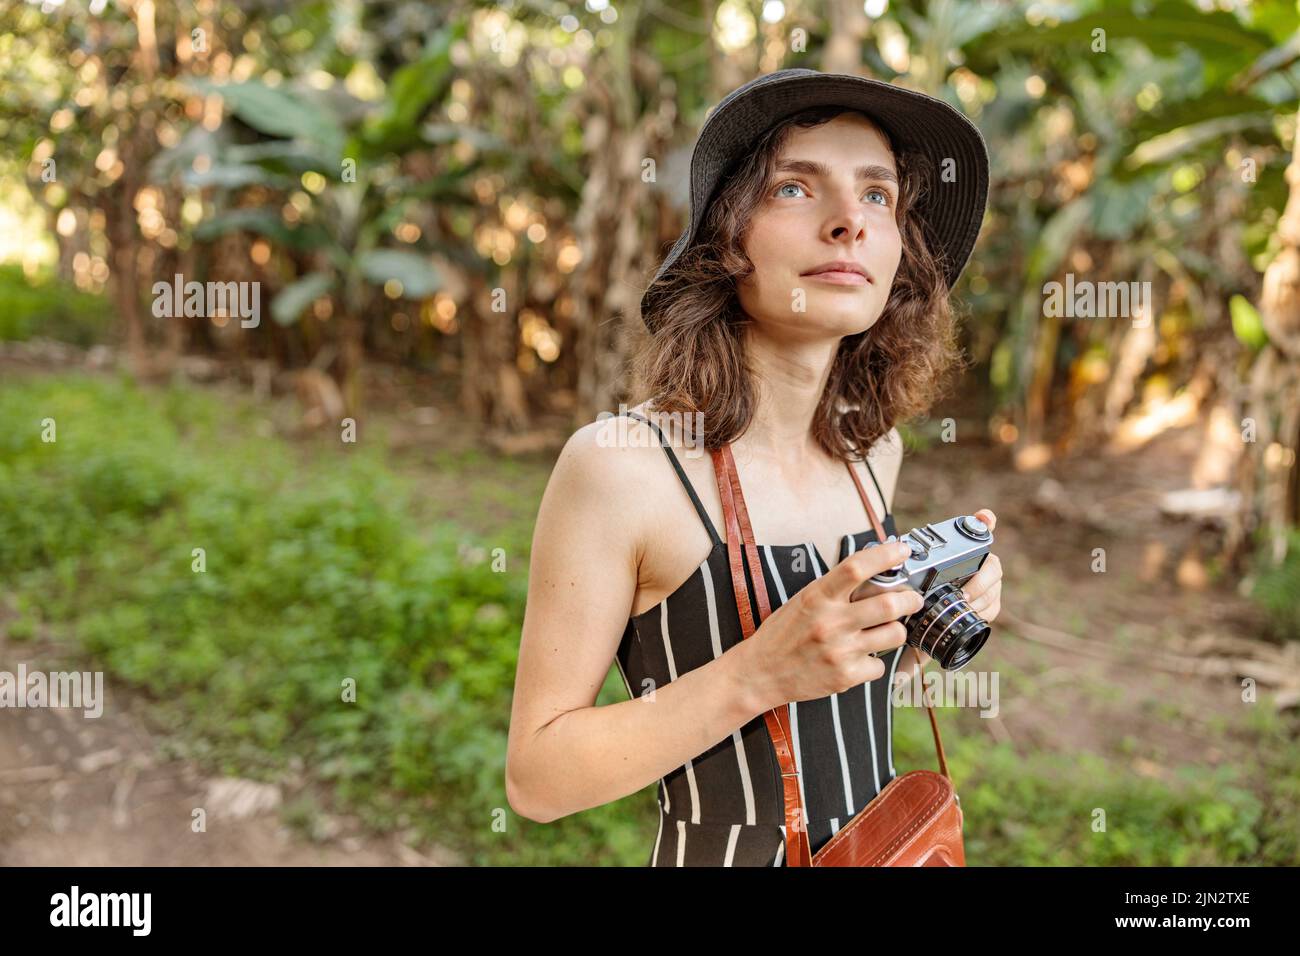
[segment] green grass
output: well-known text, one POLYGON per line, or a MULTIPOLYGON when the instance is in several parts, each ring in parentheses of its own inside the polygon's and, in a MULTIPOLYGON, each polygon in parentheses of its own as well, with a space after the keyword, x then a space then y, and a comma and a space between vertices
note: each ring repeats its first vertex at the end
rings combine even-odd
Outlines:
MULTIPOLYGON (((545 461, 514 462, 479 453, 448 453, 435 459, 439 487, 463 488, 469 521, 452 502, 428 502, 419 469, 395 467, 376 428, 359 445, 297 445, 258 436, 259 408, 189 386, 142 390, 125 379, 27 378, 0 388, 0 576, 19 613, 8 625, 14 639, 49 629, 81 647, 88 664, 147 696, 160 726, 172 728, 166 750, 199 760, 211 770, 270 780, 303 766, 337 807, 353 811, 374 828, 433 838, 477 863, 643 865, 657 824, 653 786, 621 801, 542 826, 513 815, 503 793, 505 746, 527 577, 531 520, 547 469, 545 461), (507 572, 490 570, 494 547, 506 548, 507 572), (40 441, 45 419, 53 419, 57 442, 40 441), (347 679, 355 681, 356 703, 341 699, 347 679), (206 571, 193 571, 196 548, 203 549, 206 571), (467 564, 460 553, 474 548, 480 556, 467 564), (411 516, 455 512, 455 519, 411 516)), ((1261 703, 1243 757, 1229 769, 1178 767, 1175 783, 1154 782, 1133 772, 1131 760, 1152 753, 1149 741, 1131 740, 1128 755, 1023 754, 992 742, 976 716, 943 710, 945 745, 965 810, 968 860, 983 865, 1076 864, 1296 863, 1300 816, 1300 743, 1261 703), (1105 810, 1106 832, 1092 830, 1096 809, 1105 810)), ((895 715, 898 771, 935 763, 924 712, 907 710, 895 715)), ((317 833, 318 801, 305 791, 288 795, 284 819, 308 839, 317 833)), ((625 699, 617 673, 611 670, 596 703, 625 699)))
POLYGON ((171 748, 223 772, 273 780, 297 757, 348 807, 378 829, 410 828, 483 862, 587 862, 597 846, 614 863, 640 862, 651 808, 615 805, 543 828, 512 815, 503 790, 505 744, 527 574, 527 539, 500 532, 483 541, 453 522, 420 528, 409 521, 415 490, 389 468, 379 447, 345 446, 319 454, 311 466, 275 439, 255 438, 256 410, 187 388, 143 391, 126 382, 53 376, 4 387, 0 397, 0 571, 21 613, 9 629, 14 637, 33 634, 41 624, 78 643, 95 665, 152 697, 160 724, 179 729, 171 748), (458 555, 463 544, 488 549, 485 558, 467 566, 458 555), (491 546, 507 549, 507 573, 491 571, 491 546), (57 442, 41 442, 42 420, 53 419, 57 442), (356 703, 341 700, 347 679, 355 681, 356 703), (206 571, 191 569, 201 548, 206 571))
MULTIPOLYGON (((1234 764, 1210 770, 1197 764, 1176 767, 1171 783, 1145 778, 1127 766, 1122 754, 1104 757, 1091 754, 1036 752, 1021 756, 1012 746, 991 742, 986 732, 959 734, 953 708, 935 711, 943 729, 945 754, 963 807, 967 865, 1016 866, 1295 865, 1300 862, 1300 746, 1292 728, 1267 705, 1260 704, 1249 726, 1256 739, 1234 764)), ((908 709, 895 713, 895 766, 900 774, 912 768, 937 769, 933 740, 924 712, 908 709)), ((1150 742, 1129 738, 1126 749, 1134 758, 1150 752, 1150 742)), ((982 718, 963 713, 961 723, 968 727, 982 718)))
POLYGON ((111 307, 104 297, 83 292, 68 284, 46 276, 29 282, 19 265, 6 264, 0 267, 0 340, 26 340, 37 334, 83 347, 102 341, 111 325, 111 307))
POLYGON ((1252 591, 1252 598, 1264 611, 1271 629, 1276 636, 1288 640, 1300 640, 1300 578, 1300 529, 1289 532, 1286 554, 1282 562, 1274 566, 1264 544, 1264 535, 1259 535, 1259 545, 1256 555, 1256 565, 1260 570, 1252 591))

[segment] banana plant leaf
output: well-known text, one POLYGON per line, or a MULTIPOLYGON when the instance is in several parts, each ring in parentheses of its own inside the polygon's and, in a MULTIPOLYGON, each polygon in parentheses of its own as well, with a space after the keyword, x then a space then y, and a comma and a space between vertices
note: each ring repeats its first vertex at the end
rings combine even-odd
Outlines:
POLYGON ((242 231, 254 232, 278 243, 300 251, 311 251, 329 246, 331 241, 327 233, 316 225, 287 226, 275 210, 263 208, 237 208, 214 216, 199 224, 194 231, 195 238, 205 241, 233 232, 242 231))
POLYGON ((296 322, 305 308, 336 285, 336 278, 332 273, 317 272, 300 278, 281 289, 273 299, 271 305, 272 316, 277 323, 287 326, 296 322))
POLYGON ((337 168, 345 137, 344 129, 319 98, 280 86, 271 87, 257 81, 221 85, 198 79, 194 84, 199 90, 215 92, 222 97, 230 111, 246 124, 265 134, 307 142, 319 150, 332 168, 337 168))
POLYGON ((359 256, 357 262, 358 269, 365 278, 376 284, 382 284, 390 280, 397 280, 403 286, 403 295, 409 298, 420 298, 431 294, 442 287, 442 278, 428 257, 413 252, 391 249, 374 249, 359 256))

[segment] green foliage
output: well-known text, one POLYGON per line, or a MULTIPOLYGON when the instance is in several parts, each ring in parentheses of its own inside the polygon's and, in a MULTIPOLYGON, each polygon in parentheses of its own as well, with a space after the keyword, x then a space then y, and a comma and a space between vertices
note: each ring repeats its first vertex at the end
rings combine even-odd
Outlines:
POLYGON ((1276 634, 1288 640, 1300 640, 1300 530, 1292 529, 1289 533, 1286 555, 1281 563, 1274 565, 1264 547, 1260 548, 1256 563, 1259 570, 1252 592, 1252 597, 1266 613, 1276 634))
POLYGON ((303 310, 316 299, 330 290, 335 284, 335 277, 328 273, 312 273, 297 280, 282 288, 272 301, 271 307, 273 318, 282 325, 290 325, 297 320, 303 310))
POLYGON ((183 159, 193 147, 184 140, 154 165, 154 173, 161 181, 177 170, 188 185, 238 188, 253 185, 286 191, 293 188, 295 175, 318 174, 316 207, 299 224, 289 225, 275 207, 239 207, 220 210, 196 226, 194 237, 205 242, 231 232, 253 231, 288 249, 324 251, 323 271, 305 273, 281 287, 272 303, 272 314, 278 325, 293 325, 312 300, 335 293, 346 311, 362 312, 373 287, 397 280, 406 298, 417 299, 430 295, 443 285, 426 252, 381 246, 387 235, 416 201, 436 200, 447 206, 463 200, 456 194, 456 175, 439 176, 422 183, 408 183, 398 175, 397 158, 428 146, 421 123, 426 113, 448 96, 453 70, 451 48, 466 33, 464 20, 456 20, 431 33, 421 58, 395 69, 378 104, 371 105, 342 94, 327 96, 299 85, 263 83, 255 80, 219 85, 201 78, 191 82, 197 91, 220 94, 231 114, 258 132, 280 138, 251 144, 234 142, 228 129, 215 142, 216 160, 199 173, 184 167, 183 159))
POLYGON ((358 267, 362 275, 376 283, 383 284, 391 279, 401 282, 406 296, 416 298, 429 295, 441 286, 441 277, 426 257, 395 249, 375 249, 358 258, 358 267))
POLYGON ((1236 294, 1229 299, 1230 314, 1234 335, 1244 345, 1253 350, 1257 350, 1267 344, 1268 338, 1261 317, 1252 303, 1242 295, 1236 294))
POLYGON ((1140 43, 1163 58, 1174 58, 1188 47, 1202 55, 1208 77, 1220 82, 1270 50, 1273 42, 1266 33, 1246 27, 1232 12, 1199 10, 1183 0, 1165 0, 1142 7, 1125 0, 1108 0, 1097 5, 1102 9, 1045 27, 1022 20, 1001 31, 980 47, 979 65, 990 68, 998 58, 1012 52, 1031 53, 1045 49, 1059 50, 1062 56, 1086 58, 1093 55, 1093 45, 1104 35, 1108 53, 1114 43, 1140 43))
POLYGON ((382 111, 368 119, 362 132, 362 141, 370 152, 377 153, 409 148, 419 141, 418 124, 431 103, 442 99, 453 75, 451 51, 454 43, 464 41, 466 29, 465 21, 453 22, 446 30, 432 34, 420 59, 404 65, 393 72, 382 111))
MULTIPOLYGON (((944 726, 945 752, 963 806, 967 865, 1006 866, 1188 866, 1248 864, 1295 865, 1300 858, 1300 804, 1296 799, 1300 747, 1280 719, 1264 719, 1259 724, 1255 759, 1245 757, 1209 771, 1201 765, 1184 765, 1158 781, 1135 773, 1122 756, 1104 757, 1094 754, 1024 753, 1009 745, 992 743, 982 729, 967 733, 957 732, 967 720, 948 717, 944 726)), ((894 716, 897 771, 934 766, 933 740, 923 712, 904 709, 894 716)), ((1144 745, 1130 737, 1129 752, 1139 757, 1144 745)))
POLYGON ((592 844, 623 847, 622 863, 643 862, 644 830, 614 808, 546 828, 540 841, 508 808, 503 781, 507 730, 526 583, 526 538, 493 536, 510 556, 511 573, 493 572, 490 552, 463 558, 470 534, 445 522, 422 533, 410 522, 411 488, 393 476, 380 456, 359 448, 319 457, 308 470, 277 439, 256 439, 254 412, 183 387, 147 393, 124 381, 51 377, 0 389, 0 499, 0 573, 16 594, 21 616, 12 629, 20 638, 43 623, 77 641, 99 667, 151 696, 163 721, 179 730, 182 752, 242 775, 274 779, 295 756, 335 789, 339 798, 377 828, 412 827, 481 861, 534 860, 568 842, 568 862, 588 861, 592 844), (41 421, 54 418, 57 442, 40 441, 41 421), (494 812, 509 820, 506 834, 491 831, 494 812), (342 700, 346 680, 355 681, 356 703, 342 700), (206 570, 191 569, 201 547, 206 570))
POLYGON ((912 453, 926 450, 937 437, 937 426, 927 420, 922 422, 903 422, 896 426, 903 444, 905 452, 912 453))
POLYGON ((300 90, 291 90, 278 86, 272 87, 258 81, 217 85, 205 80, 194 80, 195 88, 205 93, 217 92, 232 112, 251 127, 272 136, 289 138, 319 151, 320 163, 335 168, 343 151, 344 132, 335 115, 319 98, 300 90))
POLYGON ((32 282, 27 279, 21 267, 14 263, 0 266, 0 340, 22 341, 38 335, 63 341, 83 347, 102 341, 111 326, 111 307, 103 297, 83 292, 64 282, 47 276, 32 282))
POLYGON ((281 245, 297 250, 308 251, 326 246, 329 241, 328 234, 318 226, 310 225, 291 227, 285 224, 277 212, 265 209, 244 207, 221 213, 199 224, 195 229, 195 238, 204 241, 210 241, 232 232, 247 231, 261 235, 281 245))

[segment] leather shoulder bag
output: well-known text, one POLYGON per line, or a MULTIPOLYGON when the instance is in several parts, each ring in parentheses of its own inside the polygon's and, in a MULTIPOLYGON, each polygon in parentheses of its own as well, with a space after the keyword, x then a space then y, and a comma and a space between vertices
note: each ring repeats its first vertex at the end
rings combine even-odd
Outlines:
MULTIPOLYGON (((948 769, 932 705, 925 699, 941 772, 919 769, 895 777, 887 786, 813 855, 800 796, 799 773, 792 753, 788 703, 764 713, 781 771, 786 821, 786 858, 788 866, 965 866, 962 832, 963 815, 948 769)), ((724 512, 730 569, 745 640, 757 630, 743 570, 747 562, 759 608, 759 624, 770 614, 770 602, 760 560, 729 445, 711 452, 724 512)), ((849 464, 849 469, 879 542, 887 538, 856 471, 849 464)))

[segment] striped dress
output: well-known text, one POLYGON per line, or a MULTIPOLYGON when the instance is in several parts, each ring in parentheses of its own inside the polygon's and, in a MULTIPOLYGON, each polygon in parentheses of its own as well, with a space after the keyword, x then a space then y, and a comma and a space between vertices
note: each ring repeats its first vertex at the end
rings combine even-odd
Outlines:
MULTIPOLYGON (((710 748, 667 774, 658 783, 659 826, 648 860, 650 866, 784 866, 785 817, 779 764, 762 713, 710 748)), ((790 703, 792 742, 812 851, 816 852, 895 777, 892 749, 892 711, 888 695, 902 647, 879 653, 886 675, 823 698, 790 703)), ((627 413, 651 425, 714 544, 695 573, 659 604, 630 619, 615 656, 629 697, 662 686, 722 655, 743 639, 725 542, 719 535, 663 433, 643 416, 627 413)), ((773 612, 798 591, 830 569, 812 542, 758 546, 773 612)), ((873 530, 841 536, 839 561, 877 539, 873 530)), ((892 514, 881 520, 887 534, 896 534, 892 514)), ((751 606, 758 606, 751 588, 751 606)))

